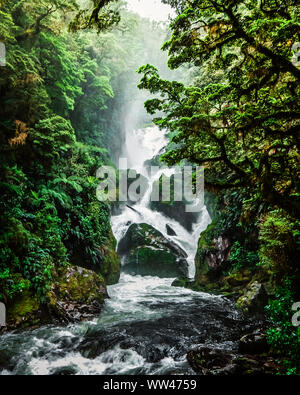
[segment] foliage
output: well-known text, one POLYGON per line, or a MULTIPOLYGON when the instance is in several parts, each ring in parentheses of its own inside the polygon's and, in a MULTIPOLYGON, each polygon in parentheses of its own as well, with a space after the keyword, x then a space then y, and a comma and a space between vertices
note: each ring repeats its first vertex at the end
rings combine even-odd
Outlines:
POLYGON ((233 271, 238 271, 238 270, 243 268, 244 267, 255 267, 255 266, 258 262, 258 255, 256 251, 249 251, 242 245, 237 241, 233 244, 233 245, 230 252, 230 256, 229 260, 231 263, 233 271))
POLYGON ((263 266, 270 268, 280 277, 285 273, 291 273, 295 271, 295 264, 299 259, 299 221, 296 221, 289 217, 281 210, 273 210, 264 216, 261 220, 259 226, 260 256, 260 261, 263 266))
MULTIPOLYGON (((171 23, 172 36, 163 44, 163 49, 168 51, 170 68, 176 69, 183 65, 188 66, 193 74, 193 80, 187 84, 163 78, 155 67, 148 63, 138 70, 142 75, 139 88, 148 90, 154 97, 144 103, 149 114, 157 114, 153 121, 160 127, 170 131, 171 143, 162 158, 171 166, 186 161, 205 166, 205 188, 218 196, 212 223, 202 235, 199 241, 198 258, 203 270, 204 257, 214 248, 217 237, 226 235, 233 243, 229 260, 232 269, 237 272, 249 267, 262 271, 261 277, 266 282, 269 275, 274 284, 283 284, 286 277, 292 274, 299 280, 299 207, 299 85, 300 71, 293 59, 293 44, 299 41, 299 14, 296 1, 212 0, 163 0, 176 9, 178 15, 171 23)), ((291 308, 294 296, 288 283, 270 303, 267 310, 274 325, 268 332, 268 339, 272 347, 285 361, 288 374, 299 373, 300 349, 299 329, 293 327, 291 321, 291 308)), ((299 294, 299 281, 295 280, 294 285, 299 294)))
POLYGON ((95 192, 97 186, 96 169, 104 164, 111 164, 109 155, 121 151, 125 114, 132 108, 132 93, 136 88, 136 70, 139 59, 149 56, 151 60, 164 61, 158 51, 152 51, 152 47, 159 49, 159 38, 166 28, 142 19, 124 10, 124 3, 113 1, 98 1, 90 2, 70 0, 40 1, 22 0, 17 2, 1 1, 0 10, 0 41, 5 43, 7 51, 6 67, 0 67, 0 92, 1 98, 0 115, 1 169, 0 234, 0 300, 11 301, 27 289, 34 293, 44 302, 56 274, 65 264, 74 264, 94 269, 112 280, 118 277, 118 259, 114 255, 110 224, 110 206, 97 201, 95 192), (115 26, 122 14, 122 21, 115 26), (111 263, 114 259, 114 269, 111 263))
POLYGON ((271 301, 269 305, 266 307, 267 313, 273 324, 273 327, 268 330, 267 335, 268 341, 274 351, 280 356, 287 371, 287 374, 300 374, 300 327, 294 327, 291 321, 293 312, 292 312, 291 308, 294 302, 294 293, 292 289, 292 279, 287 279, 284 287, 279 288, 275 299, 271 301))
POLYGON ((299 116, 299 80, 300 72, 291 60, 293 55, 292 47, 294 42, 299 41, 299 23, 296 3, 292 1, 260 2, 249 0, 196 1, 185 1, 186 7, 171 24, 172 36, 162 47, 169 52, 169 66, 174 69, 186 63, 194 67, 194 84, 186 86, 176 81, 169 81, 160 77, 157 69, 149 64, 140 68, 139 72, 143 75, 139 87, 159 96, 146 102, 145 106, 149 113, 162 112, 154 121, 160 126, 173 132, 173 146, 162 158, 172 165, 185 159, 206 167, 206 187, 214 190, 246 188, 270 204, 279 206, 294 216, 299 216, 298 174, 299 116))
POLYGON ((245 219, 246 214, 249 214, 249 207, 244 204, 248 196, 245 192, 230 190, 220 191, 217 196, 207 192, 205 202, 209 210, 213 221, 201 235, 198 247, 198 258, 201 264, 203 264, 207 255, 211 252, 215 252, 215 242, 221 236, 230 240, 231 247, 229 256, 224 273, 231 272, 237 272, 241 269, 246 268, 254 271, 259 262, 257 232, 258 203, 253 204, 251 215, 245 219))
POLYGON ((74 19, 70 24, 69 29, 74 32, 80 29, 89 29, 93 28, 98 30, 98 32, 102 31, 116 24, 120 21, 120 13, 116 8, 112 7, 112 3, 118 0, 91 0, 91 6, 85 9, 81 9, 77 14, 74 19))
POLYGON ((105 118, 106 103, 114 96, 111 80, 112 73, 108 65, 101 71, 99 57, 85 48, 92 43, 79 34, 73 35, 66 33, 66 20, 70 19, 70 13, 77 9, 76 0, 39 1, 24 0, 17 2, 2 2, 0 13, 1 24, 0 38, 7 46, 7 66, 0 69, 1 106, 0 111, 1 145, 1 178, 0 255, 1 259, 0 276, 0 299, 8 302, 27 289, 33 291, 41 301, 45 302, 56 271, 69 262, 83 264, 91 262, 101 272, 102 247, 110 236, 110 207, 96 201, 96 169, 108 160, 107 150, 101 147, 101 138, 91 132, 92 113, 102 110, 105 118), (86 115, 87 121, 82 130, 73 113, 77 110, 86 115), (82 99, 86 89, 89 93, 82 99), (88 140, 90 145, 84 144, 88 140))

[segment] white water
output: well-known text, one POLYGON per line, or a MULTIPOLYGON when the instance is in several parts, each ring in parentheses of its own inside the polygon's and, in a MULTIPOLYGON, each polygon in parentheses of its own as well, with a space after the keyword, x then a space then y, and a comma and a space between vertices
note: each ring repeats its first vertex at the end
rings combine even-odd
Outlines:
POLYGON ((193 224, 193 230, 190 232, 177 221, 157 211, 152 211, 149 207, 150 198, 153 182, 159 179, 162 174, 170 177, 174 172, 173 168, 158 171, 156 174, 149 175, 145 165, 145 161, 150 160, 161 152, 167 144, 167 139, 164 132, 154 125, 153 127, 131 131, 126 134, 125 146, 122 157, 127 158, 129 168, 136 170, 137 173, 142 175, 148 179, 148 189, 142 199, 133 206, 136 212, 125 206, 121 214, 112 217, 111 222, 113 232, 118 242, 124 237, 129 227, 133 223, 146 223, 152 226, 162 233, 165 237, 178 245, 187 253, 188 271, 188 277, 192 279, 195 275, 195 266, 194 261, 197 250, 197 246, 200 235, 207 227, 211 220, 207 210, 204 205, 198 216, 197 222, 193 224), (166 225, 169 224, 176 234, 171 240, 167 234, 166 225))
MULTIPOLYGON (((147 374, 194 374, 186 359, 186 351, 194 347, 199 343, 207 324, 210 330, 205 337, 210 342, 210 335, 215 333, 224 333, 228 321, 232 320, 232 326, 239 317, 228 300, 222 297, 171 286, 173 280, 150 276, 134 276, 122 273, 119 283, 108 287, 110 299, 106 300, 104 309, 99 318, 89 322, 63 327, 48 326, 24 333, 11 333, 0 337, 0 355, 3 350, 9 353, 13 370, 3 369, 0 375, 16 374, 35 375, 68 374, 82 375, 147 374), (107 343, 107 347, 93 356, 88 354, 89 349, 93 349, 93 345, 87 347, 87 352, 79 346, 87 338, 98 344, 107 343), (223 325, 223 318, 210 322, 213 316, 207 316, 209 310, 225 318, 227 323, 223 325), (152 343, 156 352, 162 349, 162 357, 151 361, 152 343), (145 352, 140 352, 139 347, 145 344, 145 352), (129 345, 124 344, 124 336, 129 341, 129 345), (117 335, 117 342, 113 341, 117 335)), ((219 348, 232 349, 235 344, 229 339, 225 338, 217 343, 219 348)))

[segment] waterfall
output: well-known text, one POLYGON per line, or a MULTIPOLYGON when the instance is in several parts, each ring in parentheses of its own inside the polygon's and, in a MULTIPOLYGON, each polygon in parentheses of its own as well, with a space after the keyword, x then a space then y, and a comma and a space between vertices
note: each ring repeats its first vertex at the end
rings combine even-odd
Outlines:
MULTIPOLYGON (((0 374, 48 374, 153 375, 170 375, 194 374, 186 358, 187 352, 199 344, 207 344, 232 353, 237 351, 237 333, 243 333, 245 327, 249 327, 242 314, 236 311, 233 302, 221 296, 211 295, 185 288, 172 286, 173 278, 162 278, 154 276, 140 276, 138 269, 135 275, 128 274, 122 271, 119 283, 107 287, 109 296, 99 317, 89 322, 72 324, 66 327, 58 326, 46 326, 22 333, 15 332, 0 336, 0 353, 4 351, 5 358, 1 359, 0 374)), ((166 230, 166 223, 174 230, 172 238, 188 255, 190 277, 194 276, 194 259, 200 234, 211 221, 205 207, 199 215, 190 233, 181 224, 159 212, 150 210, 148 199, 150 195, 148 189, 144 197, 132 207, 124 205, 122 213, 112 217, 113 231, 118 241, 122 239, 131 223, 147 223, 159 230, 166 238, 170 239, 166 230)), ((153 180, 147 174, 144 167, 144 162, 159 153, 166 143, 164 133, 153 127, 134 131, 127 136, 126 154, 131 166, 142 171, 148 177, 150 188, 153 180)), ((140 259, 137 249, 136 256, 137 267, 140 259)), ((172 169, 168 169, 166 173, 171 174, 172 169)))
POLYGON ((113 232, 118 242, 124 237, 129 227, 133 223, 145 223, 155 228, 163 234, 165 238, 175 243, 185 251, 187 255, 188 269, 188 278, 193 279, 195 275, 195 266, 194 261, 197 250, 198 240, 201 234, 209 224, 211 220, 205 205, 198 214, 196 222, 193 224, 192 231, 188 231, 184 226, 174 219, 166 216, 164 213, 152 210, 149 204, 153 183, 159 179, 163 175, 169 177, 174 173, 174 169, 170 168, 160 170, 154 174, 149 175, 147 168, 145 163, 160 154, 167 144, 168 141, 164 131, 155 126, 129 131, 125 137, 125 143, 122 157, 126 158, 129 168, 134 170, 139 174, 146 178, 148 182, 148 187, 143 197, 132 208, 124 204, 121 214, 116 215, 111 217, 111 223, 113 232), (171 226, 176 234, 171 239, 167 233, 167 225, 171 226))

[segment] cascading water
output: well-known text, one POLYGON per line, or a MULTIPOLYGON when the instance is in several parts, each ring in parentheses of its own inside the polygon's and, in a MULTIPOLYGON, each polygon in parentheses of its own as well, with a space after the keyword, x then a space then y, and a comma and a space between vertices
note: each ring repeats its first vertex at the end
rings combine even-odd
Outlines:
POLYGON ((149 175, 145 163, 153 158, 160 153, 167 144, 167 140, 164 132, 157 127, 153 126, 148 128, 130 131, 126 136, 125 147, 123 155, 127 160, 128 166, 143 176, 148 180, 148 188, 145 192, 144 196, 134 205, 134 210, 125 205, 121 214, 117 216, 113 216, 111 221, 113 232, 118 242, 123 238, 132 223, 146 223, 152 226, 162 233, 166 239, 170 239, 167 233, 167 225, 171 226, 176 235, 172 236, 172 242, 176 243, 187 254, 188 270, 188 277, 192 279, 195 274, 195 268, 194 263, 198 240, 201 234, 206 228, 210 222, 210 218, 205 205, 202 209, 197 218, 197 222, 193 224, 191 233, 177 221, 157 211, 154 211, 149 208, 150 197, 153 184, 163 175, 169 177, 174 173, 174 169, 163 169, 153 174, 149 175))
MULTIPOLYGON (((245 325, 243 316, 236 311, 233 303, 224 297, 211 295, 183 288, 170 286, 174 279, 149 276, 137 276, 121 273, 120 283, 107 287, 110 298, 105 301, 104 308, 99 318, 89 322, 74 324, 66 327, 46 326, 34 330, 0 336, 0 373, 5 374, 142 374, 194 374, 186 359, 187 351, 201 343, 232 351, 237 350, 237 342, 245 325)), ((190 266, 190 276, 193 277, 193 263, 199 235, 208 225, 210 218, 204 207, 192 232, 188 232, 182 225, 158 212, 153 211, 148 207, 149 190, 143 199, 134 206, 135 211, 125 206, 123 211, 120 215, 112 217, 112 228, 118 241, 124 236, 129 222, 136 223, 145 222, 152 225, 167 237, 165 226, 168 222, 177 234, 172 239, 188 254, 190 266)), ((163 133, 154 127, 141 130, 134 131, 127 136, 126 151, 130 166, 145 174, 144 161, 158 154, 167 141, 163 133)), ((152 178, 148 184, 152 186, 152 178)))

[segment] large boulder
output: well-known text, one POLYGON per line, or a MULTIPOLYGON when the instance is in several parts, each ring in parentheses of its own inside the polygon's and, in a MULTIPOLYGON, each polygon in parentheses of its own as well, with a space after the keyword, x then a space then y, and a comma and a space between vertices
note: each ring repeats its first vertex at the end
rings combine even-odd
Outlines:
MULTIPOLYGON (((205 231, 201 236, 199 241, 198 246, 197 260, 200 260, 202 265, 206 265, 208 270, 215 273, 217 275, 223 271, 226 267, 230 254, 232 244, 228 237, 220 235, 218 237, 211 240, 206 240, 206 236, 205 231)), ((208 233, 209 233, 210 228, 214 226, 212 223, 207 229, 208 233)))
POLYGON ((50 295, 50 306, 54 306, 54 311, 57 306, 62 314, 68 321, 81 321, 88 320, 100 314, 104 300, 108 297, 105 282, 102 276, 90 270, 80 267, 68 267, 66 271, 59 278, 53 285, 50 295))
POLYGON ((145 275, 153 275, 161 277, 176 277, 182 275, 187 276, 188 272, 187 255, 178 245, 171 240, 167 239, 163 234, 148 224, 143 223, 141 224, 133 224, 129 227, 127 232, 123 239, 119 242, 118 248, 118 252, 123 258, 123 271, 131 273, 145 275))
POLYGON ((176 232, 174 231, 172 227, 168 224, 166 224, 167 235, 172 236, 177 236, 176 232))
POLYGON ((103 277, 95 272, 78 266, 67 266, 58 273, 53 273, 54 278, 51 289, 49 291, 45 302, 43 303, 29 290, 25 290, 17 297, 8 303, 7 308, 7 325, 3 331, 14 329, 32 327, 50 323, 64 323, 89 320, 94 317, 99 315, 105 300, 108 296, 105 283, 103 277))
MULTIPOLYGON (((191 288, 199 291, 230 294, 233 290, 233 286, 228 286, 223 280, 224 274, 230 266, 230 256, 232 245, 232 241, 227 236, 223 235, 214 236, 216 232, 215 231, 216 225, 213 221, 201 235, 198 243, 198 247, 195 259, 196 274, 195 275, 195 281, 191 288)), ((249 277, 247 282, 249 282, 251 278, 249 277)), ((245 281, 241 283, 244 285, 245 281)))

